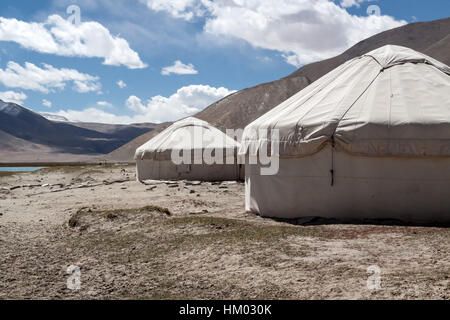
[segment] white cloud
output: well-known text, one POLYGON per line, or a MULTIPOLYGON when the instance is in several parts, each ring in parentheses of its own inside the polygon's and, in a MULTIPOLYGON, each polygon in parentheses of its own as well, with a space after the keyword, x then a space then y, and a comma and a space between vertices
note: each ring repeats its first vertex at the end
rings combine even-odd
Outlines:
POLYGON ((0 41, 10 41, 18 43, 24 48, 39 52, 64 56, 95 57, 104 59, 103 64, 116 66, 123 65, 131 69, 145 68, 147 66, 141 60, 137 52, 133 51, 126 40, 117 36, 111 35, 108 29, 101 24, 93 21, 83 22, 78 25, 73 24, 58 15, 51 15, 44 23, 28 22, 0 17, 0 41))
POLYGON ((295 54, 282 54, 282 56, 288 64, 290 64, 294 66, 299 67, 302 65, 302 61, 301 61, 299 56, 295 54))
POLYGON ((161 72, 162 75, 178 74, 179 75, 189 75, 198 74, 198 72, 195 68, 193 64, 185 64, 178 60, 177 61, 176 60, 172 66, 170 66, 164 67, 161 72))
POLYGON ((192 85, 180 88, 177 92, 169 97, 157 96, 151 98, 146 103, 142 103, 141 99, 135 96, 130 96, 126 102, 126 106, 131 110, 146 117, 147 122, 160 122, 176 120, 199 112, 209 105, 218 100, 234 92, 222 87, 216 88, 205 85, 192 85))
POLYGON ((63 117, 67 119, 72 122, 94 122, 98 123, 121 124, 128 124, 137 122, 141 122, 139 118, 135 118, 128 116, 123 116, 112 114, 100 109, 94 108, 90 108, 82 110, 61 110, 51 114, 53 115, 63 117))
POLYGON ((127 99, 126 104, 127 108, 135 112, 132 116, 121 115, 117 115, 95 108, 89 108, 81 111, 75 110, 61 110, 53 114, 67 118, 71 121, 94 122, 120 124, 141 123, 145 122, 154 123, 159 123, 167 121, 173 121, 195 114, 216 101, 234 92, 222 87, 216 88, 205 85, 190 85, 179 89, 176 93, 168 97, 158 96, 154 96, 145 103, 139 98, 135 96, 131 96, 127 99))
POLYGON ((39 114, 48 120, 52 121, 61 122, 68 122, 68 119, 64 118, 65 117, 55 115, 50 113, 46 113, 40 112, 39 114))
POLYGON ((43 64, 43 69, 27 61, 23 67, 15 62, 9 61, 5 70, 0 68, 0 83, 10 88, 20 88, 26 90, 41 91, 39 92, 48 93, 57 89, 63 90, 68 82, 73 82, 73 90, 83 93, 94 91, 98 92, 101 88, 101 84, 98 82, 99 78, 88 74, 81 73, 76 70, 63 68, 59 69, 47 64, 43 64))
POLYGON ((107 107, 109 108, 113 106, 111 103, 104 101, 98 101, 97 104, 98 105, 102 107, 107 107))
POLYGON ((191 20, 196 16, 200 16, 204 14, 204 9, 201 2, 197 0, 141 0, 141 2, 146 4, 148 8, 154 11, 161 12, 159 11, 167 12, 174 17, 183 19, 187 21, 191 20))
POLYGON ((123 80, 119 80, 117 83, 117 84, 121 89, 125 89, 123 88, 127 87, 127 85, 123 80))
POLYGON ((52 102, 48 100, 44 99, 43 98, 42 105, 49 108, 53 107, 52 106, 52 102))
POLYGON ((0 99, 6 102, 16 103, 17 104, 22 105, 25 100, 27 99, 27 95, 22 92, 7 91, 5 92, 0 92, 0 99))
MULTIPOLYGON (((332 57, 341 53, 358 42, 380 32, 406 24, 406 21, 396 19, 386 15, 357 16, 349 14, 346 9, 330 0, 229 0, 218 1, 204 0, 180 1, 179 6, 165 5, 159 3, 163 1, 153 1, 147 0, 148 8, 157 11, 166 11, 174 17, 185 19, 203 14, 202 10, 206 11, 204 29, 204 34, 221 38, 239 39, 247 42, 255 47, 278 51, 285 57, 287 62, 296 66, 332 57)), ((350 5, 348 1, 343 5, 350 5)))
POLYGON ((377 1, 375 0, 341 0, 341 1, 340 5, 345 8, 356 6, 356 7, 360 7, 360 4, 364 2, 368 2, 377 1))
POLYGON ((246 41, 256 47, 281 51, 288 57, 287 61, 297 66, 307 63, 328 58, 341 53, 358 42, 382 31, 396 27, 406 23, 387 16, 356 16, 351 14, 331 1, 323 0, 299 0, 294 2, 287 0, 246 1, 244 5, 231 5, 211 4, 213 18, 207 20, 204 28, 205 32, 216 35, 237 37, 246 41))

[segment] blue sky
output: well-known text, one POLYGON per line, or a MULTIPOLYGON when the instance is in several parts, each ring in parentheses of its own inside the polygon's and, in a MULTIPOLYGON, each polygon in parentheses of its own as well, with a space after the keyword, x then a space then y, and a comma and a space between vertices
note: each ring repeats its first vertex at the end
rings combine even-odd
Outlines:
POLYGON ((196 113, 211 103, 237 90, 284 77, 304 64, 334 56, 361 40, 379 32, 416 21, 427 21, 449 17, 450 0, 421 1, 417 0, 225 0, 218 1, 202 0, 50 0, 39 1, 19 0, 1 0, 0 5, 0 99, 18 102, 34 111, 58 114, 74 121, 87 121, 117 123, 146 122, 158 122, 174 120, 196 113), (71 20, 66 10, 71 4, 80 7, 80 22, 71 20), (381 15, 367 13, 368 7, 374 5, 381 15), (116 84, 121 80, 126 86, 116 84))

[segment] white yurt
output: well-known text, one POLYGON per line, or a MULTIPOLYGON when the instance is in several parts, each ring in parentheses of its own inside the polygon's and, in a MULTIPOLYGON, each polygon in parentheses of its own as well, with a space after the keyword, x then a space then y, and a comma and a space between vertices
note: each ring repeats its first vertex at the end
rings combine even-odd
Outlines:
POLYGON ((438 222, 450 220, 450 68, 432 58, 408 48, 396 46, 385 46, 360 57, 348 61, 281 104, 246 127, 241 144, 240 155, 259 156, 266 143, 279 152, 279 171, 273 175, 261 175, 261 165, 246 165, 246 209, 267 217, 290 218, 315 217, 346 219, 397 219, 405 221, 438 222), (268 132, 266 138, 261 132, 268 132))
POLYGON ((137 177, 138 181, 151 180, 184 180, 215 181, 230 181, 244 179, 244 166, 237 163, 237 156, 240 144, 224 133, 206 122, 192 117, 190 117, 175 123, 140 147, 136 151, 135 158, 137 165, 137 177))

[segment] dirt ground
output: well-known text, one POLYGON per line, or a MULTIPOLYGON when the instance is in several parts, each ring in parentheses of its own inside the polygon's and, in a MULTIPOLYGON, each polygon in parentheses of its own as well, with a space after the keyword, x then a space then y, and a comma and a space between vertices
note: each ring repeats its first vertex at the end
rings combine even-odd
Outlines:
POLYGON ((262 218, 244 211, 244 185, 240 183, 213 184, 149 182, 145 185, 135 182, 134 166, 106 165, 108 166, 56 167, 25 174, 4 174, 0 176, 0 299, 450 299, 450 229, 442 227, 424 227, 328 224, 304 226, 262 218), (369 267, 380 271, 379 275, 368 272, 369 267), (74 287, 78 278, 81 288, 74 287))

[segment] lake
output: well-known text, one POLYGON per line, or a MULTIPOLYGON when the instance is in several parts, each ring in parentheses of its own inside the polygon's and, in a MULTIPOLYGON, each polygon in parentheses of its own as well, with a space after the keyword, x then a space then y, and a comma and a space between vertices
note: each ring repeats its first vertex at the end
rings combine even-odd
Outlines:
POLYGON ((33 172, 42 169, 47 168, 45 167, 0 167, 0 172, 33 172))

